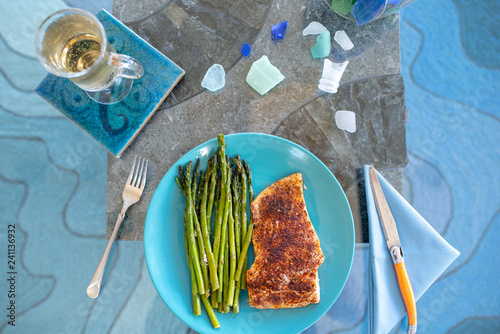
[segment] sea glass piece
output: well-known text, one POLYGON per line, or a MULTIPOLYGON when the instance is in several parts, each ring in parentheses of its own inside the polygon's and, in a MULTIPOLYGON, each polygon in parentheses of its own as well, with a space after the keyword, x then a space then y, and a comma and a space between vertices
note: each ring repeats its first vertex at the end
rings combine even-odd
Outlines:
POLYGON ((353 48, 355 46, 354 45, 344 30, 336 31, 336 32, 334 36, 334 40, 345 50, 349 50, 353 48))
POLYGON ((386 5, 386 0, 358 0, 354 6, 352 12, 355 18, 356 24, 359 26, 367 23, 373 20, 383 10, 386 5))
POLYGON ((225 85, 225 72, 223 67, 219 64, 214 64, 209 68, 202 81, 201 86, 209 91, 214 92, 224 87, 225 85))
POLYGON ((262 95, 266 94, 266 93, 278 84, 285 78, 277 68, 271 64, 267 56, 264 55, 258 60, 253 63, 248 73, 246 78, 246 82, 255 90, 262 95))
POLYGON ((352 111, 340 110, 335 113, 335 122, 338 128, 342 130, 349 131, 347 132, 354 133, 356 130, 356 120, 355 113, 352 111))
POLYGON ((348 63, 348 61, 341 63, 335 63, 329 60, 330 59, 325 59, 323 69, 322 76, 319 82, 318 88, 323 91, 330 93, 336 93, 339 86, 340 80, 343 74, 348 63))
POLYGON ((316 35, 320 34, 326 30, 327 30, 327 28, 319 22, 313 21, 302 31, 303 36, 310 35, 316 35))
POLYGON ((311 53, 314 58, 323 58, 327 57, 330 53, 331 47, 331 36, 329 31, 325 29, 317 38, 317 43, 311 49, 311 53))
POLYGON ((271 31, 272 34, 275 39, 283 39, 284 35, 285 35, 288 24, 288 21, 286 20, 272 26, 271 31))
POLYGON ((332 10, 333 10, 343 15, 348 15, 352 10, 356 1, 350 0, 332 0, 331 5, 332 10))
POLYGON ((248 57, 250 55, 251 51, 251 47, 248 43, 244 42, 246 43, 243 43, 243 45, 241 49, 241 52, 243 56, 248 57))

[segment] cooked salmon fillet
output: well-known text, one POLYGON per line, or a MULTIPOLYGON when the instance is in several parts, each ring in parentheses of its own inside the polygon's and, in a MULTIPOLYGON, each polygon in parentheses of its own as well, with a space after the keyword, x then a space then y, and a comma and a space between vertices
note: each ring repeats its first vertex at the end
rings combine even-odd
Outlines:
POLYGON ((308 215, 303 194, 303 179, 302 174, 296 173, 280 180, 263 190, 251 204, 254 226, 252 238, 255 254, 255 261, 247 272, 247 283, 249 295, 250 306, 261 309, 274 308, 291 308, 302 307, 312 303, 318 303, 320 299, 319 288, 318 269, 324 259, 319 240, 308 215))

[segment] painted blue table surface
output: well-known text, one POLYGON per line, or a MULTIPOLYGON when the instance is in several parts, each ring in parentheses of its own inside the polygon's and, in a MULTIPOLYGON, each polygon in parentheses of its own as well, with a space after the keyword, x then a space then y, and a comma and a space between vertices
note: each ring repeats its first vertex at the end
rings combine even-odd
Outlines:
MULTIPOLYGON (((103 5, 100 1, 56 0, 49 2, 31 0, 27 3, 5 2, 0 3, 0 193, 0 250, 1 266, 0 277, 1 333, 186 333, 190 330, 173 315, 157 294, 147 273, 142 242, 118 242, 102 294, 96 301, 87 297, 85 290, 105 245, 103 224, 105 220, 107 151, 95 142, 31 91, 45 74, 34 53, 33 36, 40 20, 57 9, 72 6, 86 8, 95 13, 103 5), (16 313, 15 327, 8 324, 9 289, 7 259, 8 227, 15 223, 16 265, 15 303, 16 313)), ((498 172, 500 131, 500 67, 499 6, 497 1, 419 0, 403 11, 401 18, 401 40, 402 74, 405 80, 406 104, 410 114, 407 130, 408 165, 404 170, 405 196, 420 213, 462 254, 417 303, 421 333, 492 333, 500 331, 500 300, 498 254, 500 247, 496 237, 500 234, 500 176, 498 172)), ((367 246, 358 243, 351 273, 344 291, 328 313, 305 332, 310 333, 366 333, 366 292, 367 246)), ((111 12, 111 0, 104 5, 111 12)))

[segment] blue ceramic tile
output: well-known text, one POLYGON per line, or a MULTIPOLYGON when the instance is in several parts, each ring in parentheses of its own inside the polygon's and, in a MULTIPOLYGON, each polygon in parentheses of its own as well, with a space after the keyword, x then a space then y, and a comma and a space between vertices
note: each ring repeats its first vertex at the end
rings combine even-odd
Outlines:
POLYGON ((144 74, 140 79, 135 80, 131 92, 121 101, 111 105, 105 105, 99 104, 90 99, 85 92, 70 81, 48 73, 34 91, 51 104, 70 120, 96 140, 112 154, 119 158, 185 73, 182 69, 102 8, 96 16, 102 23, 106 31, 109 41, 117 52, 128 55, 138 60, 143 65, 144 74))

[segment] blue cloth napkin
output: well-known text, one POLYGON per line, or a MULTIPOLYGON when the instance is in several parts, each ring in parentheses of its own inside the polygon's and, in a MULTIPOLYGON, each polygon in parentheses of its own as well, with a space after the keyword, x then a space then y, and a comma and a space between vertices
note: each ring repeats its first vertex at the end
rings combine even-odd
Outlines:
MULTIPOLYGON (((381 186, 398 228, 398 232, 403 250, 406 267, 416 300, 418 300, 451 263, 461 254, 446 242, 383 177, 377 172, 381 186)), ((389 253, 375 204, 370 184, 369 170, 370 166, 365 165, 364 169, 366 194, 369 223, 370 252, 369 259, 370 266, 369 271, 369 333, 388 333, 396 326, 406 313, 406 309, 400 292, 393 263, 389 253)), ((417 333, 418 331, 418 302, 417 304, 417 333)))

